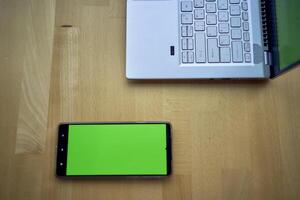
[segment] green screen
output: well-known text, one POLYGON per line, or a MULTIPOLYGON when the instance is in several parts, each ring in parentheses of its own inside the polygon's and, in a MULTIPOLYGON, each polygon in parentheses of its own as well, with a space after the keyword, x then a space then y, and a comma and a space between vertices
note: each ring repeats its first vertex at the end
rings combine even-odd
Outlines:
POLYGON ((276 0, 277 27, 278 31, 278 44, 280 68, 281 70, 285 68, 289 65, 294 63, 300 60, 300 37, 299 39, 300 31, 300 0, 276 0))
POLYGON ((69 125, 66 174, 69 175, 163 175, 167 174, 167 159, 166 146, 167 142, 166 135, 166 124, 107 124, 105 125, 69 125))

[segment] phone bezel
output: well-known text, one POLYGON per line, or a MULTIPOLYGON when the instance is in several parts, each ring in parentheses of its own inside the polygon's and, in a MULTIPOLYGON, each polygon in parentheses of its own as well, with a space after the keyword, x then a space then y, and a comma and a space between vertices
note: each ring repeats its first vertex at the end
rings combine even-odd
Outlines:
POLYGON ((56 175, 60 177, 91 177, 89 176, 96 177, 102 177, 125 176, 144 176, 148 177, 155 176, 169 176, 171 173, 172 150, 171 145, 171 124, 168 122, 100 122, 98 123, 63 123, 59 125, 58 130, 58 141, 57 148, 56 171, 56 175), (67 175, 66 172, 67 160, 68 138, 68 131, 69 125, 106 125, 108 124, 112 125, 114 124, 118 125, 139 124, 143 125, 156 124, 165 124, 166 126, 166 137, 167 145, 166 149, 167 157, 167 174, 124 174, 102 175, 67 175))

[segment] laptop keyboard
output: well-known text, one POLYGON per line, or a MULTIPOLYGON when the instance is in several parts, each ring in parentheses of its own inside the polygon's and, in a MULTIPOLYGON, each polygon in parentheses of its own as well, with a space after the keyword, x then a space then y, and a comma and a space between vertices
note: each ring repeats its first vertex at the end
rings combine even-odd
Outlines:
POLYGON ((183 64, 190 64, 194 63, 198 64, 213 63, 251 63, 252 59, 250 33, 248 6, 248 0, 181 0, 180 5, 181 15, 180 13, 181 31, 181 60, 183 64))

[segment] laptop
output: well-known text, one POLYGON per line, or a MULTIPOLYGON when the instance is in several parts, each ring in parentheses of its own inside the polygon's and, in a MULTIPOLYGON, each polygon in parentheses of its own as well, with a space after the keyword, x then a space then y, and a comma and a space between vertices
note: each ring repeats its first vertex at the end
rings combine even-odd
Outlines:
POLYGON ((131 79, 264 79, 277 77, 300 63, 300 16, 300 1, 296 0, 127 0, 126 70, 126 78, 131 79))

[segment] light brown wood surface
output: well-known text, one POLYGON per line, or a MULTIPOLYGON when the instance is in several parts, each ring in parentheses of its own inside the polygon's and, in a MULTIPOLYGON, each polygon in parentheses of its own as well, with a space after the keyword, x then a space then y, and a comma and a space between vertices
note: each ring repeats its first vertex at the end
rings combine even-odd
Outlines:
POLYGON ((0 199, 26 199, 30 200, 39 199, 132 200, 209 200, 213 199, 236 200, 246 199, 265 200, 285 199, 290 200, 300 200, 300 67, 275 80, 266 81, 126 81, 125 73, 125 0, 0 0, 0 185, 0 199), (61 180, 56 178, 54 173, 57 126, 60 122, 71 121, 79 122, 100 121, 166 121, 171 121, 173 128, 173 173, 171 177, 162 179, 131 179, 61 180))

